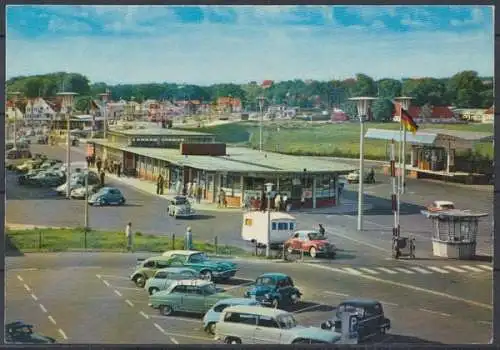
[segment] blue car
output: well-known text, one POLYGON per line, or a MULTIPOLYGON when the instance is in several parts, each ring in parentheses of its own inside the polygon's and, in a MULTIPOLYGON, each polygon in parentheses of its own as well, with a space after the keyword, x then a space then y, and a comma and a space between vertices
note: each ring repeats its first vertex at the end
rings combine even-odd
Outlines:
POLYGON ((119 189, 112 187, 102 187, 98 192, 91 196, 91 197, 88 201, 89 204, 94 206, 97 205, 101 206, 108 205, 123 205, 126 201, 123 195, 119 189))
POLYGON ((302 294, 294 285, 293 280, 288 275, 280 273, 265 273, 257 278, 255 284, 250 287, 245 293, 245 297, 255 299, 262 305, 281 309, 286 306, 295 304, 299 302, 302 294))
POLYGON ((228 307, 233 306, 243 305, 252 306, 256 306, 260 305, 257 301, 253 299, 243 298, 232 298, 228 299, 224 299, 219 301, 204 315, 203 320, 203 326, 205 331, 211 335, 215 335, 215 331, 216 325, 219 320, 222 311, 228 307))

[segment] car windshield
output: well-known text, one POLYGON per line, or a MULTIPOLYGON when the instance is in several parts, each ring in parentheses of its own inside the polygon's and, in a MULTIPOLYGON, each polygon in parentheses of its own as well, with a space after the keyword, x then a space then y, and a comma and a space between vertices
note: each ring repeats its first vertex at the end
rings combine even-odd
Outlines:
POLYGON ((271 277, 258 277, 256 281, 256 285, 272 286, 275 285, 275 282, 273 278, 271 277))
POLYGON ((325 237, 318 232, 311 232, 307 234, 307 235, 310 241, 311 240, 323 240, 324 238, 325 237))
POLYGON ((450 204, 445 204, 441 205, 441 208, 444 210, 449 210, 454 209, 454 205, 450 204))
POLYGON ((205 295, 212 295, 217 293, 217 289, 214 284, 209 284, 205 286, 202 289, 205 295))
POLYGON ((297 326, 297 323, 293 315, 290 314, 288 315, 279 316, 277 319, 281 329, 289 329, 293 328, 297 326))
POLYGON ((209 260, 208 256, 204 253, 197 253, 192 255, 191 255, 189 259, 189 262, 194 263, 200 263, 209 260))
POLYGON ((186 198, 177 198, 174 200, 174 204, 177 205, 185 205, 189 204, 189 203, 186 198))

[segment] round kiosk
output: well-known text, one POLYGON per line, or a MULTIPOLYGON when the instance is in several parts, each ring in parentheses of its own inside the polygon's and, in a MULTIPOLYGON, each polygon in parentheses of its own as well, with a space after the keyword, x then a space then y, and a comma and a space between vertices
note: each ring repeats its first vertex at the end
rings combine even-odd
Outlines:
POLYGON ((453 259, 468 260, 474 259, 476 252, 476 240, 478 229, 478 224, 479 218, 487 216, 489 214, 481 213, 474 213, 468 210, 464 210, 452 209, 454 210, 432 211, 422 210, 421 213, 433 221, 432 243, 434 256, 453 259))

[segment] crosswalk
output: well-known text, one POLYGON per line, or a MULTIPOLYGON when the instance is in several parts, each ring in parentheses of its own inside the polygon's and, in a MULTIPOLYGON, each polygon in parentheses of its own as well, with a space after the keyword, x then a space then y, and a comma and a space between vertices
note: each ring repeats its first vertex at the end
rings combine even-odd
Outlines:
POLYGON ((367 267, 330 267, 331 270, 354 275, 377 275, 384 274, 393 275, 397 274, 410 275, 420 274, 424 275, 457 273, 461 274, 482 273, 492 272, 492 267, 489 265, 457 265, 453 266, 449 265, 443 266, 424 266, 388 267, 373 267, 375 266, 367 267))

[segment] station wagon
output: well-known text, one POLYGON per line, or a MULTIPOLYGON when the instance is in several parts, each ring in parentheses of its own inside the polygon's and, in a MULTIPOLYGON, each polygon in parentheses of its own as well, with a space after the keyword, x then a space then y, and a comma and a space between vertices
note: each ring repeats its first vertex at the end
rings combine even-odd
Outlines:
POLYGON ((242 305, 256 306, 260 305, 256 300, 245 298, 233 298, 229 299, 224 299, 218 302, 204 315, 203 320, 203 328, 208 334, 214 335, 215 333, 216 325, 220 318, 221 313, 228 307, 242 305))
POLYGON ((165 268, 157 271, 152 277, 147 280, 144 288, 147 290, 150 295, 155 293, 159 291, 167 289, 172 282, 176 280, 193 280, 198 278, 199 274, 194 270, 186 268, 165 268))

